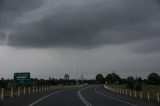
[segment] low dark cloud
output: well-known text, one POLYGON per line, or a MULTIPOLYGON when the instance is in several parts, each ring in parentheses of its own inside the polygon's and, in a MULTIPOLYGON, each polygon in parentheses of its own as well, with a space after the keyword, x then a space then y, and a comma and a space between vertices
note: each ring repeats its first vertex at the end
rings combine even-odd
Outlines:
POLYGON ((42 3, 43 0, 0 0, 0 30, 7 28, 10 26, 13 26, 11 25, 16 23, 14 23, 15 19, 16 19, 24 14, 29 11, 31 11, 38 8, 38 7, 42 5, 43 1, 42 3))
POLYGON ((132 45, 131 46, 131 50, 136 53, 146 54, 147 52, 147 54, 150 53, 157 53, 158 52, 159 54, 160 50, 160 45, 159 47, 160 43, 160 37, 158 38, 154 39, 156 38, 146 40, 139 42, 137 42, 132 45))
POLYGON ((103 73, 105 76, 113 70, 122 76, 139 76, 146 77, 149 73, 154 72, 159 73, 160 67, 160 45, 160 0, 0 0, 0 57, 1 77, 8 77, 12 78, 12 74, 15 72, 24 72, 28 71, 32 73, 32 77, 42 78, 55 77, 63 77, 65 73, 69 73, 73 79, 77 70, 79 75, 84 74, 86 78, 94 78, 97 73, 103 73), (79 67, 85 67, 83 68, 77 68, 79 67))
MULTIPOLYGON (((57 47, 90 48, 94 48, 99 46, 115 44, 117 45, 122 44, 152 39, 157 39, 160 41, 159 35, 160 37, 160 5, 158 0, 105 0, 93 1, 95 0, 89 2, 84 0, 80 1, 68 0, 70 1, 60 0, 61 1, 54 0, 52 1, 50 0, 51 5, 45 8, 52 8, 42 13, 38 13, 37 17, 45 14, 43 17, 37 20, 26 23, 21 24, 14 28, 14 31, 10 35, 8 41, 9 46, 23 47, 57 47)), ((28 0, 25 2, 20 0, 16 0, 17 2, 10 3, 9 0, 1 0, 0 14, 2 14, 0 21, 3 23, 18 17, 20 16, 17 14, 24 14, 28 11, 34 10, 44 6, 37 0, 28 0), (13 16, 13 18, 5 19, 3 15, 6 14, 10 14, 10 12, 13 16)), ((147 45, 143 45, 141 49, 135 49, 140 51, 144 48, 148 48, 148 43, 147 45)), ((21 17, 20 20, 25 21, 25 17, 21 17)), ((160 49, 157 45, 155 49, 160 49)), ((152 46, 155 47, 156 44, 152 46)), ((146 51, 146 49, 143 50, 146 51)))

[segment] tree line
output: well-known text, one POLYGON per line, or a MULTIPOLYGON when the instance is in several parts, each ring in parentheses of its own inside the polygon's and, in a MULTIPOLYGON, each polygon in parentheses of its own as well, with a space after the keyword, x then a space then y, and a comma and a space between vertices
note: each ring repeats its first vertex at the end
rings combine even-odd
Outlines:
POLYGON ((51 78, 45 79, 31 78, 29 83, 27 84, 18 84, 12 79, 7 79, 1 78, 0 81, 0 88, 7 88, 21 86, 34 86, 51 85, 68 85, 83 84, 87 83, 88 84, 103 84, 105 83, 109 85, 115 85, 113 84, 120 85, 125 84, 127 88, 132 89, 141 90, 143 84, 150 85, 160 85, 160 75, 156 73, 152 73, 148 75, 147 79, 142 79, 141 77, 137 77, 135 78, 131 76, 130 76, 126 78, 121 78, 118 74, 114 73, 111 73, 105 76, 105 77, 101 74, 97 74, 95 77, 95 79, 80 79, 78 80, 74 79, 70 79, 68 74, 66 74, 65 73, 64 78, 59 79, 51 78))
POLYGON ((96 82, 100 84, 104 84, 105 83, 109 85, 120 85, 125 84, 128 89, 132 89, 132 90, 134 89, 138 91, 142 90, 142 85, 160 85, 160 75, 156 73, 152 73, 148 75, 147 79, 142 79, 141 77, 137 77, 135 78, 131 76, 130 76, 126 78, 121 78, 118 74, 114 73, 110 73, 112 74, 108 74, 105 78, 102 74, 97 74, 96 77, 96 82))
POLYGON ((84 83, 91 84, 95 84, 96 82, 96 80, 94 79, 82 79, 84 80, 80 79, 76 80, 78 79, 70 79, 70 78, 69 74, 65 74, 64 77, 64 78, 57 79, 55 78, 51 78, 51 77, 47 79, 37 78, 31 78, 29 82, 30 83, 24 84, 19 84, 14 81, 14 79, 7 79, 1 78, 0 81, 0 88, 6 88, 10 89, 11 87, 26 86, 36 86, 51 85, 69 85, 84 84, 84 83))

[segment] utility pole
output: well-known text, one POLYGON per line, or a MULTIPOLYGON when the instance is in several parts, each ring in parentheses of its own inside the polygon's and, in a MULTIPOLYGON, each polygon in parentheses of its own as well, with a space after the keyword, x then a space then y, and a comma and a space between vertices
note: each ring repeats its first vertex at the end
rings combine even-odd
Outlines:
POLYGON ((78 68, 76 68, 76 76, 75 81, 76 79, 76 84, 78 84, 78 77, 77 79, 78 75, 78 68))
POLYGON ((82 81, 82 84, 84 84, 84 78, 82 73, 81 77, 82 81))

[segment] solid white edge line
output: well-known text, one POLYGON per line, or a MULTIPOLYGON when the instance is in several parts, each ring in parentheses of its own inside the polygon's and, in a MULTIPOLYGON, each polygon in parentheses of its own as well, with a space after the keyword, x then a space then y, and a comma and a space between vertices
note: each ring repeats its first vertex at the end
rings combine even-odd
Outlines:
POLYGON ((116 98, 106 95, 101 92, 96 89, 98 88, 95 88, 95 92, 97 92, 97 93, 102 95, 108 98, 119 102, 133 106, 138 106, 136 105, 123 100, 116 98))
POLYGON ((84 98, 81 93, 81 91, 82 91, 88 88, 88 87, 84 88, 83 88, 78 91, 78 96, 85 105, 86 106, 93 106, 85 99, 84 98))
POLYGON ((57 91, 46 96, 40 99, 39 99, 31 104, 27 106, 33 106, 39 102, 49 97, 50 96, 54 95, 55 94, 60 93, 64 91, 69 90, 70 89, 67 89, 63 90, 57 91))

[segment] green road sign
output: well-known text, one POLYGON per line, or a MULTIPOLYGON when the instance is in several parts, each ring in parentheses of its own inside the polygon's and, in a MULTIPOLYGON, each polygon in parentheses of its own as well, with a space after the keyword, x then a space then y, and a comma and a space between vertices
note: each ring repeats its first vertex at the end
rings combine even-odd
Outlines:
POLYGON ((25 72, 23 73, 14 73, 14 81, 17 83, 22 84, 29 83, 30 79, 30 73, 29 72, 25 72))

